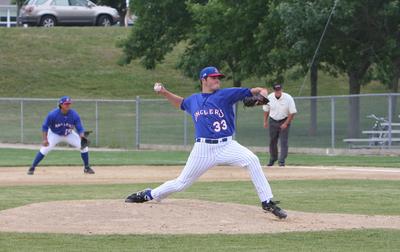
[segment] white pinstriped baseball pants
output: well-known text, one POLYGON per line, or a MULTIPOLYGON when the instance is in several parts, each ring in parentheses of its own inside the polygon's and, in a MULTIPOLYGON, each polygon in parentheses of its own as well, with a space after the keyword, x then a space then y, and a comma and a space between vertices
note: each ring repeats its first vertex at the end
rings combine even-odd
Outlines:
POLYGON ((48 146, 41 146, 40 150, 41 154, 46 155, 52 150, 54 149, 57 144, 61 142, 65 142, 71 145, 81 152, 82 153, 88 152, 88 147, 87 147, 82 150, 80 149, 81 147, 81 139, 79 135, 74 131, 73 131, 69 134, 66 136, 61 136, 54 133, 49 129, 48 132, 47 136, 49 144, 48 146))
POLYGON ((224 164, 238 166, 247 168, 258 195, 261 202, 271 199, 273 196, 271 188, 264 174, 259 160, 257 156, 245 147, 239 144, 236 140, 230 140, 216 144, 211 144, 200 142, 195 143, 185 166, 178 178, 168 181, 151 191, 152 196, 157 202, 175 192, 183 191, 196 181, 199 177, 209 169, 215 166, 224 164))

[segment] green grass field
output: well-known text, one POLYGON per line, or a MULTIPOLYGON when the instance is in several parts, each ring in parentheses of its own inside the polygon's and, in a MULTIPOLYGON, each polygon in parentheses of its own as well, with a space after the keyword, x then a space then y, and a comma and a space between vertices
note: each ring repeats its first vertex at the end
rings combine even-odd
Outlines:
POLYGON ((0 233, 0 251, 30 251, 34 252, 39 251, 132 251, 182 251, 186 252, 199 251, 299 251, 309 252, 313 251, 317 252, 322 251, 346 251, 350 252, 359 251, 367 252, 384 251, 396 251, 400 245, 399 235, 400 231, 394 230, 352 230, 350 231, 314 232, 299 232, 275 234, 239 235, 223 235, 219 234, 201 235, 124 235, 92 236, 67 235, 49 234, 28 234, 0 233))
MULTIPOLYGON (((395 251, 400 244, 398 237, 400 230, 344 230, 326 232, 302 232, 256 235, 249 234, 245 235, 97 235, 84 236, 63 234, 36 234, 0 233, 0 251, 229 251, 264 251, 268 250, 287 251, 395 251)), ((271 185, 277 193, 277 197, 283 200, 282 206, 287 209, 311 212, 326 212, 399 215, 400 195, 398 189, 398 182, 392 181, 333 180, 306 181, 273 181, 271 185), (370 188, 374 188, 372 195, 370 188)), ((84 185, 62 186, 23 186, 1 187, 0 194, 1 210, 36 202, 42 202, 58 200, 103 199, 122 199, 133 191, 150 185, 138 184, 131 185, 84 185)), ((257 198, 251 182, 198 182, 184 192, 176 194, 173 198, 184 198, 231 202, 246 204, 255 204, 257 198)))
MULTIPOLYGON (((90 152, 90 156, 92 165, 117 165, 184 165, 190 153, 183 151, 166 151, 144 150, 142 151, 110 151, 112 152, 96 151, 90 152)), ((345 156, 341 155, 335 156, 308 155, 304 154, 289 154, 287 161, 287 165, 322 166, 320 165, 333 166, 349 166, 372 167, 399 167, 400 159, 396 156, 345 156)), ((0 170, 2 166, 29 166, 38 150, 12 149, 1 149, 0 170)), ((42 161, 41 165, 45 166, 54 165, 81 165, 81 160, 79 152, 72 149, 69 151, 55 150, 49 153, 47 157, 42 161)), ((257 153, 260 160, 261 164, 265 165, 270 157, 265 153, 257 153)))
MULTIPOLYGON (((400 244, 398 237, 400 230, 362 229, 356 230, 313 232, 297 232, 273 234, 215 235, 89 235, 10 233, 0 233, 0 251, 233 251, 267 251, 271 250, 286 251, 395 251, 400 244)), ((398 181, 372 180, 343 180, 325 179, 323 180, 293 180, 271 181, 275 196, 282 201, 282 207, 286 209, 310 212, 364 214, 371 215, 400 215, 400 194, 398 181)), ((8 209, 33 203, 62 200, 107 199, 123 199, 132 192, 147 187, 156 187, 158 183, 142 184, 56 185, 9 186, 0 186, 0 210, 8 209)), ((219 202, 228 202, 251 205, 256 205, 258 201, 253 185, 250 181, 228 182, 197 182, 186 191, 173 195, 172 198, 195 199, 219 202)), ((92 152, 91 157, 95 165, 125 165, 140 164, 148 165, 173 164, 184 165, 188 152, 124 151, 126 152, 92 152)), ((347 165, 395 167, 399 162, 397 157, 370 156, 366 157, 294 155, 289 156, 288 162, 305 165, 347 165)), ((36 151, 28 150, 1 149, 0 166, 28 166, 36 151)), ((79 151, 54 151, 43 161, 43 165, 80 165, 79 151)), ((259 154, 262 162, 266 162, 266 154, 259 154)))

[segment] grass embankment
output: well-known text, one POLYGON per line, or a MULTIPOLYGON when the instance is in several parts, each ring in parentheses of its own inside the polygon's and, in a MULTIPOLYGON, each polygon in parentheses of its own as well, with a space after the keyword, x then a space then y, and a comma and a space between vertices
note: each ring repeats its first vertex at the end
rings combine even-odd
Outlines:
MULTIPOLYGON (((180 95, 185 96, 196 91, 195 87, 197 82, 182 76, 181 72, 175 69, 176 64, 184 49, 184 44, 178 45, 173 52, 167 55, 164 62, 157 66, 155 70, 146 70, 140 64, 138 59, 129 65, 121 67, 117 63, 123 51, 115 45, 127 36, 130 30, 118 27, 109 28, 89 27, 59 27, 51 29, 45 29, 32 27, 28 29, 0 29, 0 97, 57 97, 68 94, 75 98, 104 98, 119 99, 123 98, 132 99, 138 95, 142 97, 156 97, 152 89, 153 82, 160 81, 164 83, 172 90, 180 95)), ((319 73, 319 84, 318 89, 319 95, 333 95, 348 94, 348 84, 347 77, 343 76, 332 78, 323 73, 319 73)), ((298 95, 304 78, 294 79, 288 77, 285 86, 285 90, 294 95, 298 95)), ((388 92, 383 85, 376 83, 371 83, 362 87, 362 93, 373 93, 388 92)), ((250 79, 243 82, 245 86, 265 85, 263 80, 257 79, 250 79)), ((305 96, 309 95, 309 85, 307 83, 301 95, 305 96)), ((224 86, 231 86, 231 81, 227 80, 224 86)))

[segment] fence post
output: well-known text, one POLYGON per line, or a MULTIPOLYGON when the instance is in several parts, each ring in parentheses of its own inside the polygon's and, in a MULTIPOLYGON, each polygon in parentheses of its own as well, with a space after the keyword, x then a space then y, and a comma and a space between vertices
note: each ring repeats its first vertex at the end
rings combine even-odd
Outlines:
POLYGON ((24 116, 23 118, 24 110, 24 104, 22 99, 20 102, 20 126, 21 132, 20 139, 21 143, 24 143, 24 116))
POLYGON ((331 148, 334 149, 335 147, 335 97, 332 97, 331 100, 331 148))
POLYGON ((140 128, 140 97, 138 96, 136 96, 136 149, 140 149, 140 133, 141 135, 140 128))
POLYGON ((392 97, 390 93, 388 96, 388 147, 391 148, 392 142, 392 97))
POLYGON ((98 102, 96 99, 95 106, 95 141, 97 147, 98 145, 98 118, 99 120, 98 115, 98 102))
POLYGON ((183 112, 184 116, 184 143, 183 143, 185 147, 187 146, 188 142, 188 124, 187 113, 185 112, 183 112))
POLYGON ((6 24, 7 28, 9 28, 11 27, 10 10, 9 7, 8 9, 7 7, 7 21, 6 19, 7 26, 6 24))

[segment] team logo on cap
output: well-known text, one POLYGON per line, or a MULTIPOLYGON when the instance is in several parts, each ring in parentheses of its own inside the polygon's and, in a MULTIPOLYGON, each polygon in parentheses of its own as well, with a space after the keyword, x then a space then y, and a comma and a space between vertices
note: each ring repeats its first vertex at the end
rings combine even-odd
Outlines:
POLYGON ((215 76, 224 77, 224 75, 220 73, 218 69, 215 67, 209 66, 211 67, 207 67, 201 70, 200 75, 200 79, 203 79, 209 76, 215 76))
POLYGON ((70 97, 66 96, 62 97, 61 97, 59 101, 59 104, 70 103, 72 103, 72 101, 70 97))

